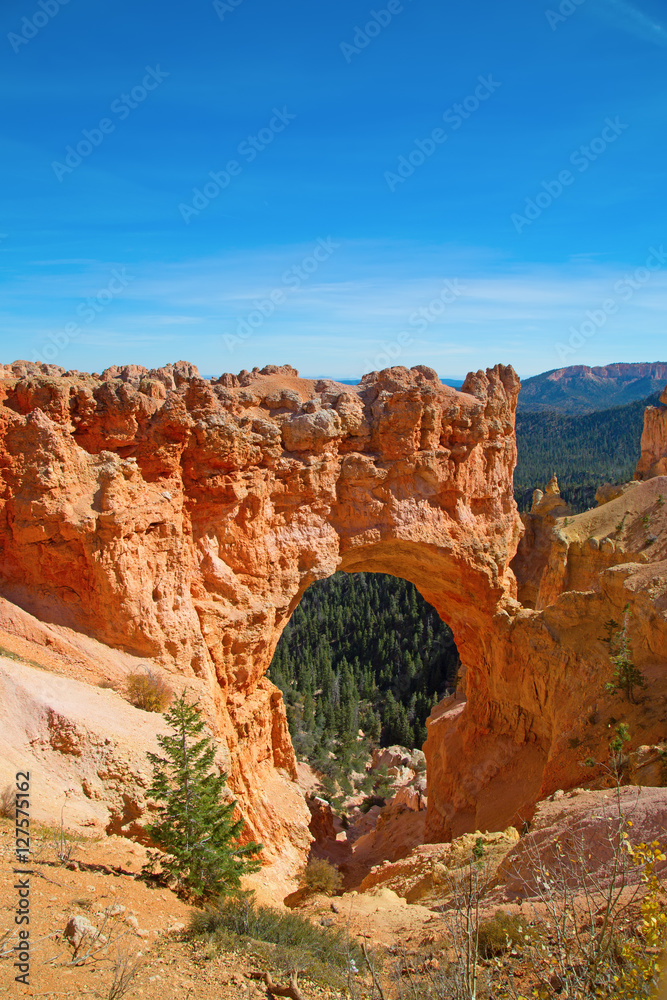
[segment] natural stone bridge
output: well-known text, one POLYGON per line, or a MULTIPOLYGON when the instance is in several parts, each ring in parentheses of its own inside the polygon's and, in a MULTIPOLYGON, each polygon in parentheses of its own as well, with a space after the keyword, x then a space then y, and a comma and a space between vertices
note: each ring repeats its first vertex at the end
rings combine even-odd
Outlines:
MULTIPOLYGON (((553 790, 572 766, 560 737, 587 694, 604 652, 593 635, 574 649, 568 638, 573 607, 540 613, 520 608, 511 564, 522 529, 513 499, 512 476, 516 455, 513 419, 520 382, 510 366, 469 375, 461 391, 444 386, 430 368, 395 368, 366 375, 358 387, 302 379, 287 365, 207 381, 185 362, 151 371, 134 366, 109 369, 100 376, 19 362, 0 370, 0 440, 3 484, 0 541, 2 595, 38 617, 93 635, 106 644, 162 664, 202 692, 212 724, 228 745, 231 781, 254 834, 268 844, 298 838, 298 818, 265 793, 277 768, 294 774, 295 762, 280 694, 265 676, 282 630, 308 585, 339 570, 384 572, 411 580, 451 627, 467 674, 467 702, 432 720, 428 742, 428 836, 435 840, 480 827, 497 828, 528 815, 538 793, 553 790)), ((597 622, 601 611, 593 602, 576 610, 581 621, 597 622)))

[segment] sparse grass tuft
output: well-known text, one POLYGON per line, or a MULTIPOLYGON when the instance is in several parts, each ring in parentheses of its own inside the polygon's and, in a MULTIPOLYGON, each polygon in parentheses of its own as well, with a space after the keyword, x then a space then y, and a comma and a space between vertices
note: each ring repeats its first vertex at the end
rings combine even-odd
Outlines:
POLYGON ((42 670, 46 669, 43 664, 29 658, 16 653, 12 651, 0 646, 0 656, 13 660, 17 662, 27 664, 42 670))
POLYGON ((119 1000, 127 994, 132 987, 137 976, 143 967, 143 961, 141 953, 134 953, 127 941, 117 945, 116 952, 112 959, 112 975, 107 994, 107 1000, 119 1000))
POLYGON ((207 939, 212 954, 218 949, 237 951, 246 944, 256 950, 256 942, 263 942, 273 947, 270 953, 272 963, 287 969, 305 971, 330 984, 338 977, 344 976, 351 961, 361 968, 362 956, 359 948, 344 931, 330 927, 317 926, 298 914, 256 904, 253 893, 244 892, 235 896, 222 898, 214 905, 193 915, 188 932, 194 937, 207 939))

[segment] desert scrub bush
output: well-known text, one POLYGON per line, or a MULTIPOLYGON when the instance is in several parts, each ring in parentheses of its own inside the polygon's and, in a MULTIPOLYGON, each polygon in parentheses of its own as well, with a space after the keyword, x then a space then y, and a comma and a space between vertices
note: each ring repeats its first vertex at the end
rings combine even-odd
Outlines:
POLYGON ((418 972, 412 956, 404 951, 393 970, 393 995, 399 1000, 479 1000, 483 997, 501 995, 495 992, 489 993, 491 974, 481 961, 480 934, 482 925, 481 914, 484 899, 489 891, 495 871, 484 856, 481 836, 477 841, 466 866, 445 872, 441 887, 443 895, 440 932, 444 947, 440 960, 418 972))
POLYGON ((312 893, 322 893, 326 895, 333 895, 342 889, 342 877, 336 866, 325 859, 313 858, 305 866, 300 877, 300 886, 312 893))
POLYGON ((134 982, 143 967, 143 960, 141 952, 135 952, 126 941, 116 946, 116 951, 111 960, 112 964, 111 978, 107 993, 107 1000, 121 1000, 133 988, 134 982))
POLYGON ((649 844, 642 843, 634 847, 628 844, 627 849, 635 866, 641 870, 641 879, 646 889, 640 905, 641 917, 638 936, 627 940, 622 947, 623 968, 615 987, 615 996, 629 1000, 653 995, 661 975, 659 956, 663 954, 667 940, 667 914, 664 907, 664 892, 662 882, 656 870, 659 863, 667 860, 661 844, 657 840, 649 844))
MULTIPOLYGON (((586 842, 577 832, 528 853, 524 859, 530 865, 534 887, 531 893, 540 907, 544 934, 535 941, 529 941, 524 951, 534 985, 532 996, 545 1000, 556 996, 573 1000, 593 998, 618 998, 622 1000, 646 1000, 654 996, 659 976, 658 960, 667 936, 667 916, 662 905, 662 883, 657 874, 657 864, 667 859, 659 842, 634 845, 630 842, 631 821, 625 818, 618 797, 615 806, 598 818, 605 821, 606 830, 597 843, 586 842), (633 911, 638 903, 642 917, 638 928, 633 911)), ((619 758, 625 733, 623 729, 610 743, 610 770, 615 776, 620 790, 619 758)), ((519 1000, 526 1000, 525 994, 512 991, 505 994, 519 1000)))
POLYGON ((637 926, 631 917, 623 927, 618 919, 620 913, 627 913, 627 907, 613 888, 605 900, 598 896, 592 898, 585 892, 585 904, 593 902, 596 907, 586 906, 589 918, 597 917, 597 929, 591 919, 590 925, 578 925, 575 918, 561 910, 560 917, 563 934, 557 929, 540 942, 539 949, 533 951, 530 975, 535 985, 528 995, 518 992, 509 984, 497 994, 515 1000, 568 998, 574 1000, 601 998, 608 1000, 648 1000, 664 996, 664 991, 657 992, 661 979, 660 961, 667 938, 667 914, 664 909, 662 882, 656 871, 657 865, 667 859, 659 842, 631 846, 625 838, 621 838, 621 847, 631 866, 639 872, 644 891, 640 904, 641 920, 637 926), (604 907, 611 902, 613 907, 604 907))
POLYGON ((0 794, 0 817, 14 819, 15 815, 16 788, 14 784, 7 784, 0 794))
POLYGON ((500 955, 531 940, 537 934, 530 927, 526 919, 519 915, 511 915, 502 909, 497 911, 492 918, 480 922, 478 932, 478 948, 480 956, 485 959, 490 959, 500 955))
POLYGON ((344 931, 335 928, 318 926, 298 914, 257 904, 253 892, 240 892, 235 895, 220 898, 216 904, 209 904, 205 910, 195 913, 191 918, 189 932, 192 937, 206 939, 215 948, 238 950, 239 941, 263 942, 276 947, 272 953, 272 960, 290 970, 305 971, 327 978, 327 970, 345 976, 352 961, 360 968, 362 957, 359 947, 353 943, 344 931))
POLYGON ((136 673, 128 675, 126 688, 128 700, 136 707, 145 711, 158 712, 163 712, 169 703, 172 694, 171 690, 164 680, 154 671, 149 668, 143 673, 136 673))

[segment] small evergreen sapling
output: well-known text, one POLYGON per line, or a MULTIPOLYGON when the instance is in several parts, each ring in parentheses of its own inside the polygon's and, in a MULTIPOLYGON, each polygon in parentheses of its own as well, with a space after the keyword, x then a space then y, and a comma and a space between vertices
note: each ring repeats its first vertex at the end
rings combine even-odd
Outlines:
POLYGON ((157 818, 145 831, 165 855, 153 851, 144 870, 153 874, 158 863, 164 875, 175 880, 197 898, 228 894, 239 890, 241 876, 259 869, 258 855, 262 845, 255 842, 241 844, 238 839, 243 829, 243 820, 233 820, 236 802, 221 802, 227 775, 212 770, 216 749, 211 737, 201 735, 205 727, 197 703, 188 703, 184 691, 163 715, 173 732, 156 737, 165 755, 148 754, 154 769, 153 780, 147 793, 158 802, 157 818))
POLYGON ((634 663, 629 637, 629 621, 631 614, 629 604, 625 608, 623 626, 619 628, 618 624, 613 619, 603 625, 608 635, 602 640, 608 645, 611 663, 614 667, 614 680, 605 685, 610 692, 617 689, 623 690, 629 702, 636 703, 635 694, 635 687, 646 688, 646 683, 643 673, 634 663))

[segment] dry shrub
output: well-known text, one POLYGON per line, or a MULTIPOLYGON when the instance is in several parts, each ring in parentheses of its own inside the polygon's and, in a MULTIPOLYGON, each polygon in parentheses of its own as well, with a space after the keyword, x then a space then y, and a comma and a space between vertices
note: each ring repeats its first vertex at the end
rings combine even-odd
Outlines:
POLYGON ((478 947, 480 955, 485 959, 489 959, 501 955, 507 951, 529 940, 531 936, 531 931, 526 920, 518 915, 511 915, 503 910, 498 910, 491 919, 481 921, 478 930, 478 947))
POLYGON ((160 675, 148 668, 144 673, 137 673, 129 675, 127 679, 127 695, 130 702, 136 707, 145 711, 162 712, 168 705, 173 692, 160 675))
POLYGON ((112 958, 112 973, 107 994, 107 1000, 119 1000, 127 994, 134 986, 136 978, 143 968, 144 963, 140 952, 135 952, 127 941, 117 945, 115 953, 112 958))
POLYGON ((16 788, 14 784, 7 784, 0 795, 0 817, 15 819, 15 808, 16 788))
POLYGON ((308 862, 301 875, 301 886, 312 893, 322 893, 328 895, 334 895, 342 889, 342 877, 336 866, 325 859, 313 858, 308 862))
POLYGON ((365 814, 369 812, 374 806, 384 807, 386 804, 386 798, 376 795, 366 796, 366 797, 359 806, 360 811, 365 814))

